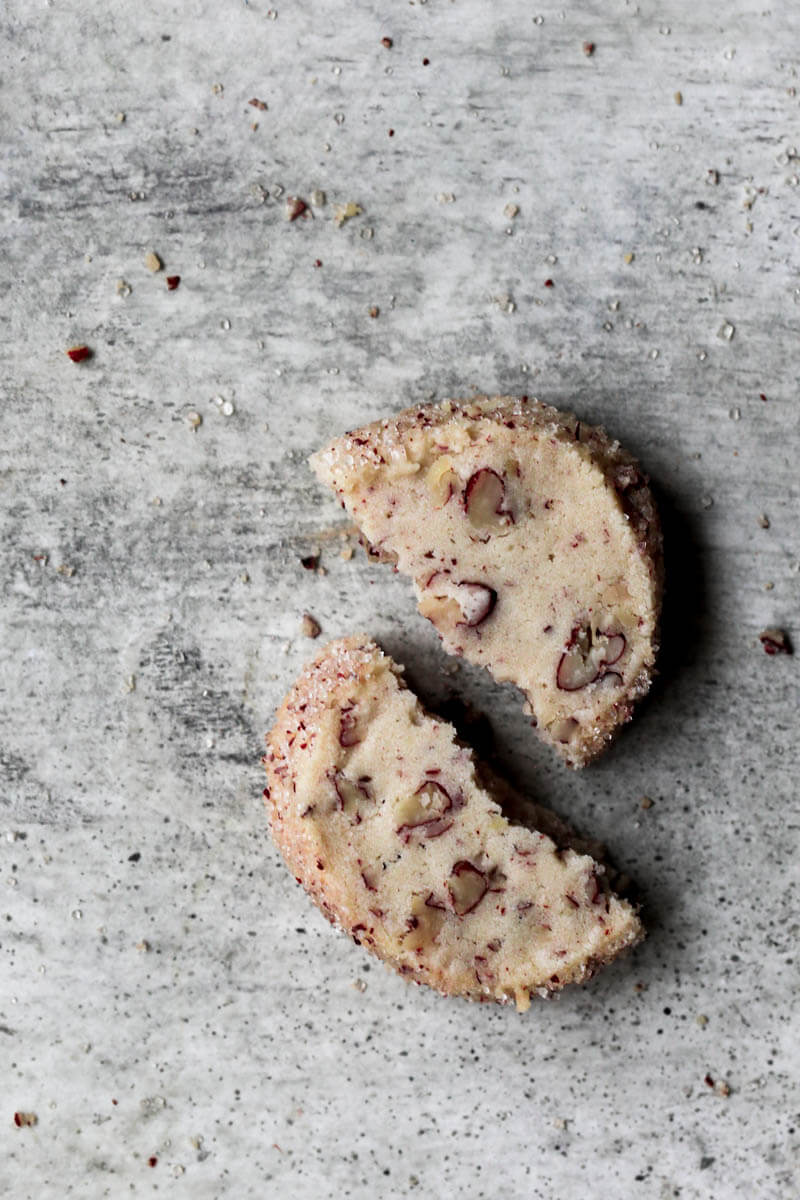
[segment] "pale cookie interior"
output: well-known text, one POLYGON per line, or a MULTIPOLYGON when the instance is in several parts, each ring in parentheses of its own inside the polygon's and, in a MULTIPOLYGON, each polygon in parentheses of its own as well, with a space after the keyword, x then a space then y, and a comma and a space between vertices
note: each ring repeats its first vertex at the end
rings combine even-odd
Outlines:
POLYGON ((364 637, 333 642, 305 672, 286 701, 267 743, 268 804, 273 835, 295 874, 329 916, 358 941, 402 972, 443 992, 528 1007, 531 991, 549 992, 586 977, 641 936, 641 926, 630 904, 609 893, 601 866, 588 856, 560 849, 545 834, 509 824, 491 793, 478 782, 471 752, 457 741, 453 726, 426 713, 398 676, 402 669, 364 637))
POLYGON ((632 459, 602 432, 535 402, 488 399, 411 410, 340 438, 310 460, 317 476, 335 490, 376 553, 413 578, 420 611, 434 623, 447 650, 488 668, 497 680, 512 682, 523 690, 540 732, 572 766, 581 766, 601 750, 615 728, 631 716, 632 702, 648 689, 655 656, 661 585, 660 535, 652 498, 632 459))

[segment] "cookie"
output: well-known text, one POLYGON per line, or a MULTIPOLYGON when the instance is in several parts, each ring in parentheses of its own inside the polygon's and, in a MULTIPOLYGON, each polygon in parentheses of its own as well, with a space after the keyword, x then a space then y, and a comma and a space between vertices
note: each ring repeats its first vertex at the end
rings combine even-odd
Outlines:
POLYGON ((533 806, 537 829, 510 823, 497 801, 500 796, 507 811, 525 806, 525 799, 478 770, 470 749, 460 742, 450 724, 426 712, 402 680, 402 669, 364 635, 331 642, 305 670, 285 700, 267 739, 265 796, 273 839, 296 877, 330 921, 406 977, 448 995, 529 1007, 531 993, 545 995, 586 979, 643 935, 633 906, 610 892, 603 866, 589 856, 557 845, 549 834, 564 831, 557 818, 533 806))
POLYGON ((663 570, 660 525, 651 492, 635 460, 600 429, 582 424, 576 417, 524 398, 489 398, 416 407, 336 439, 309 460, 319 479, 331 487, 360 529, 374 555, 413 579, 420 611, 433 622, 448 651, 488 668, 498 681, 514 683, 523 693, 538 732, 573 767, 583 766, 601 752, 649 688, 656 659, 663 570))

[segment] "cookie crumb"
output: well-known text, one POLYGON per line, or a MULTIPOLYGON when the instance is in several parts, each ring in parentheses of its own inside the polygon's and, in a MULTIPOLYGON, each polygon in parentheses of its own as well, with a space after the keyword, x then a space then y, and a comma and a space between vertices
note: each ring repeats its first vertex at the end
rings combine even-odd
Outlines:
POLYGON ((347 221, 362 214, 363 210, 359 204, 352 201, 341 204, 336 204, 334 208, 334 222, 337 227, 341 227, 347 221))
POLYGON ((145 268, 153 273, 155 273, 163 269, 163 263, 159 255, 152 250, 150 250, 145 254, 144 261, 145 268))

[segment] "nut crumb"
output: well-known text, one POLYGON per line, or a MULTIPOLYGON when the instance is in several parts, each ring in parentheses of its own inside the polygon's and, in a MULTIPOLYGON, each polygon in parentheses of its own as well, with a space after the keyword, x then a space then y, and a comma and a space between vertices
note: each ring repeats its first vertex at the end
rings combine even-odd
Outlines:
POLYGON ((346 561, 350 561, 353 556, 353 548, 348 546, 343 548, 340 552, 340 556, 342 560, 346 561))
POLYGON ((150 944, 147 940, 143 939, 136 944, 136 950, 140 952, 147 952, 151 949, 150 944))
POLYGON ((650 797, 645 795, 641 798, 640 805, 641 808, 646 810, 651 808, 654 802, 650 797))
POLYGON ((626 265, 630 265, 634 261, 635 255, 633 252, 627 252, 623 257, 623 261, 626 265))
POLYGON ((212 94, 219 95, 223 94, 224 90, 224 85, 219 82, 215 82, 211 88, 212 94))
POLYGON ((381 40, 381 45, 386 49, 391 49, 393 45, 393 39, 387 36, 383 36, 381 40))
POLYGON ((517 204, 510 202, 504 206, 503 212, 505 217, 510 220, 515 218, 518 214, 520 210, 517 204))
POLYGON ((57 573, 70 578, 75 575, 75 567, 64 564, 60 564, 56 569, 57 573))
POLYGON ((584 41, 582 44, 582 50, 584 55, 588 57, 594 56, 595 48, 595 44, 590 41, 584 41))
POLYGON ((789 655, 793 654, 793 647, 787 633, 779 628, 772 627, 766 629, 759 634, 759 638, 767 655, 772 656, 779 654, 785 654, 789 655))
POLYGON ((696 1023, 700 1028, 704 1028, 708 1025, 709 1019, 705 1014, 699 1014, 696 1018, 696 1023))
POLYGON ((312 207, 324 207, 326 203, 326 193, 320 189, 315 189, 311 192, 310 199, 312 207))
POLYGON ((260 111, 266 111, 268 107, 265 102, 257 98, 253 98, 248 101, 249 105, 254 107, 260 111))
POLYGON ((14 1123, 18 1128, 34 1126, 38 1123, 38 1118, 36 1114, 32 1112, 23 1112, 19 1111, 14 1113, 13 1117, 14 1123))
POLYGON ((287 221, 292 222, 307 212, 308 206, 305 200, 298 196, 289 195, 286 200, 285 213, 287 221))
POLYGON ((726 1098, 730 1096, 731 1092, 731 1088, 727 1082, 723 1080, 718 1080, 714 1086, 715 1092, 722 1097, 726 1098))
POLYGON ((131 293, 132 289, 129 283, 121 278, 116 281, 115 289, 117 294, 126 299, 131 293))
POLYGON ((768 516, 764 513, 761 513, 758 519, 759 526, 763 529, 770 529, 770 521, 768 516))
POLYGON ((300 625, 300 631, 303 636, 314 639, 320 635, 321 631, 321 625, 308 613, 304 613, 300 625))
POLYGON ((153 273, 155 273, 163 269, 163 263, 159 255, 152 250, 146 252, 144 259, 144 264, 147 270, 153 273))
POLYGON ((368 312, 370 317, 374 319, 380 315, 380 308, 374 305, 369 308, 368 312))
POLYGON ((355 990, 363 994, 367 989, 367 984, 363 979, 357 978, 352 985, 355 990))
POLYGON ((682 92, 676 91, 674 94, 673 98, 676 105, 681 106, 683 102, 682 92))

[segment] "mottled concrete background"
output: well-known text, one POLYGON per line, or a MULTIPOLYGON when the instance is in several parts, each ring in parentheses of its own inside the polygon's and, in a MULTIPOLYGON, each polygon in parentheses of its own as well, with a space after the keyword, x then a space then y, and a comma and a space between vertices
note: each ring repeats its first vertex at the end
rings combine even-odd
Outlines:
POLYGON ((11 1197, 408 1197, 782 1200, 798 1195, 797 861, 798 658, 764 655, 757 634, 775 624, 799 637, 798 338, 800 331, 800 15, 795 4, 503 3, 433 0, 387 6, 353 0, 187 3, 9 0, 0 16, 2 175, 0 485, 2 615, 0 759, 0 1192, 11 1197), (298 632, 306 609, 329 636, 366 628, 403 662, 426 701, 467 700, 490 717, 500 764, 583 830, 601 837, 639 887, 650 938, 589 986, 519 1016, 414 991, 329 929, 285 871, 265 832, 259 752, 275 706, 314 646, 298 632), (635 723, 600 765, 571 775, 531 736, 515 695, 468 666, 449 676, 434 632, 415 612, 408 583, 357 554, 342 559, 341 514, 304 467, 305 456, 335 432, 424 398, 476 390, 532 393, 605 425, 640 456, 653 479, 667 523, 670 590, 661 680, 635 723), (286 195, 328 195, 311 217, 285 220, 286 195), (337 229, 333 205, 353 201, 364 211, 337 229), (73 365, 64 350, 85 341, 94 357, 73 365), (299 559, 319 548, 324 572, 306 572, 299 559), (36 1114, 36 1125, 15 1127, 14 1112, 36 1114))

